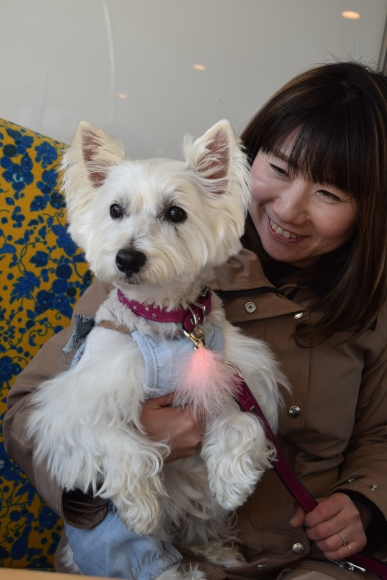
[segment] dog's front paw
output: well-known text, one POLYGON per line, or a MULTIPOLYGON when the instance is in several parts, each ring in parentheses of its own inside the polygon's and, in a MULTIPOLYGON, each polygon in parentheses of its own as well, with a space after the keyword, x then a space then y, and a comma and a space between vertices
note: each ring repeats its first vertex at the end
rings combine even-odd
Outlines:
POLYGON ((257 467, 253 466, 249 458, 244 457, 237 466, 234 462, 230 463, 223 462, 215 464, 208 468, 210 488, 220 506, 228 510, 233 510, 242 505, 253 492, 256 484, 262 475, 264 470, 257 467))
POLYGON ((127 446, 121 445, 120 452, 113 457, 114 449, 105 458, 105 462, 103 466, 104 478, 98 490, 98 496, 111 500, 117 510, 120 518, 127 528, 141 535, 152 534, 159 524, 162 516, 161 504, 167 493, 161 473, 162 462, 159 454, 155 452, 151 442, 147 441, 141 442, 133 436, 132 445, 129 439, 127 446))
POLYGON ((239 415, 220 421, 210 432, 204 442, 202 450, 202 456, 205 461, 207 468, 210 488, 218 503, 227 510, 232 510, 242 505, 253 491, 257 483, 266 469, 271 467, 271 461, 274 455, 271 445, 267 442, 263 428, 253 416, 247 414, 239 415))

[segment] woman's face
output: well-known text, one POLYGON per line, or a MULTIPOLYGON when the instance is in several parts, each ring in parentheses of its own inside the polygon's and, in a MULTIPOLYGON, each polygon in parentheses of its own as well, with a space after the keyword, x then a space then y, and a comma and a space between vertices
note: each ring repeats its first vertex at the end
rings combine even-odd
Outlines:
POLYGON ((249 210, 265 250, 273 259, 302 267, 307 267, 318 261, 319 257, 340 247, 349 239, 354 230, 358 204, 345 193, 331 186, 312 182, 300 172, 293 175, 289 170, 288 162, 291 144, 285 145, 278 154, 259 152, 256 157, 251 168, 252 186, 252 199, 249 210))

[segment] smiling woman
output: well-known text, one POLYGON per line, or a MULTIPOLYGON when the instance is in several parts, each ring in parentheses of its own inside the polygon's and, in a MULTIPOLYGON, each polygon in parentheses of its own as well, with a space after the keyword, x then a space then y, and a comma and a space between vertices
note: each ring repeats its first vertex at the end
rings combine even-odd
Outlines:
POLYGON ((386 236, 387 202, 385 194, 387 187, 386 78, 355 63, 336 63, 311 69, 292 80, 267 102, 245 129, 242 136, 252 167, 252 186, 253 198, 246 231, 245 244, 259 253, 267 269, 273 260, 281 263, 273 269, 280 271, 282 278, 320 287, 319 296, 312 308, 316 315, 313 322, 298 324, 298 337, 318 340, 337 330, 350 329, 358 333, 372 325, 387 295, 387 251, 386 236), (284 264, 291 264, 303 270, 284 268, 284 264))

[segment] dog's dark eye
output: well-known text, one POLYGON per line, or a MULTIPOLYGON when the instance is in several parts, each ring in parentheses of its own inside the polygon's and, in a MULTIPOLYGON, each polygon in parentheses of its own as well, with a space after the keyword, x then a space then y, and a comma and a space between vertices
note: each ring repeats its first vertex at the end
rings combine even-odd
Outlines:
POLYGON ((110 215, 113 219, 117 219, 123 216, 124 211, 123 209, 119 204, 115 203, 110 206, 110 215))
POLYGON ((186 211, 181 208, 177 206, 172 206, 167 209, 167 210, 165 215, 166 219, 174 223, 180 223, 186 220, 187 216, 186 211))

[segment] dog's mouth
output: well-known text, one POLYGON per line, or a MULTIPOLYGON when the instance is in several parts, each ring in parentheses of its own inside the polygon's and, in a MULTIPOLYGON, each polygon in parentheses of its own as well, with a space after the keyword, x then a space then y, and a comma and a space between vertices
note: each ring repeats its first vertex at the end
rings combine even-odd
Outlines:
POLYGON ((145 282, 144 281, 141 276, 134 274, 130 275, 125 275, 124 274, 123 279, 126 284, 134 286, 143 284, 145 282))

